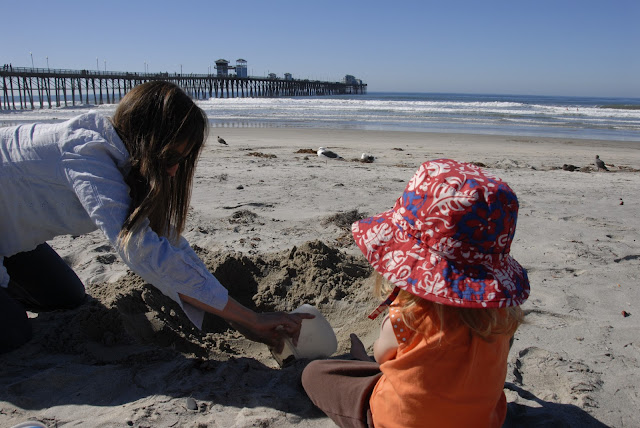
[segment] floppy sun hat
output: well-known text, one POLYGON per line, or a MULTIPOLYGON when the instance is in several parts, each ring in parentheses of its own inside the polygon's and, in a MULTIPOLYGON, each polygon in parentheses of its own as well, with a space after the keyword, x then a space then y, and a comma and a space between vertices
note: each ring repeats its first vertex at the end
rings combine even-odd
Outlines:
POLYGON ((516 227, 518 204, 517 196, 504 181, 477 166, 446 159, 425 162, 417 171, 392 209, 381 214, 355 222, 352 226, 352 232, 356 243, 374 269, 396 286, 391 296, 369 317, 374 318, 392 301, 401 289, 419 297, 442 304, 468 308, 495 308, 521 305, 528 297, 530 288, 526 270, 509 254, 516 227))

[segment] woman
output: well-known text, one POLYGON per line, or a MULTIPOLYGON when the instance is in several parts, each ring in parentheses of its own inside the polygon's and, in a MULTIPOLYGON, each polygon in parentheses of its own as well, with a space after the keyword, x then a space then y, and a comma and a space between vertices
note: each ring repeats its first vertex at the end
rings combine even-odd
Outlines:
POLYGON ((82 234, 100 228, 129 267, 180 305, 193 323, 200 329, 205 311, 220 316, 250 339, 280 348, 284 334, 296 339, 305 314, 267 313, 257 314, 229 297, 227 291, 207 269, 182 236, 188 210, 195 165, 206 138, 207 120, 205 113, 177 86, 168 82, 154 81, 137 86, 123 98, 111 120, 95 112, 89 112, 59 124, 32 124, 0 129, 0 198, 3 214, 0 218, 0 322, 7 327, 0 332, 0 354, 19 347, 32 337, 24 306, 35 311, 77 307, 84 299, 84 286, 76 275, 45 241, 64 234, 82 234))

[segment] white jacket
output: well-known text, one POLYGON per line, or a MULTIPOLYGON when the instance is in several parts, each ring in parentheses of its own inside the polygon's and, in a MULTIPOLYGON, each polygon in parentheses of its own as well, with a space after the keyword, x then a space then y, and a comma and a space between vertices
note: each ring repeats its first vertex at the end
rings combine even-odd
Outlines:
MULTIPOLYGON (((59 235, 72 234, 77 236, 100 228, 116 249, 116 239, 128 214, 130 199, 124 177, 128 171, 128 152, 107 117, 91 111, 65 122, 53 124, 32 124, 0 128, 0 286, 7 287, 9 277, 2 263, 3 257, 34 249, 38 245, 59 235)), ((192 297, 218 309, 224 309, 228 299, 228 292, 209 271, 182 236, 176 246, 152 231, 148 224, 131 238, 128 256, 119 250, 121 259, 135 272, 179 304, 193 323, 200 328, 205 313, 179 300, 178 293, 192 297)))

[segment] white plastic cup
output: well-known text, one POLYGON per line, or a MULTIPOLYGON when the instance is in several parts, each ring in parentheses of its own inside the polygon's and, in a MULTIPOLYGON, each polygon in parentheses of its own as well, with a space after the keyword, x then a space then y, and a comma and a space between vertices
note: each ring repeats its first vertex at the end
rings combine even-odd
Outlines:
POLYGON ((312 319, 303 319, 297 346, 293 345, 290 339, 285 339, 284 347, 282 352, 278 354, 272 350, 272 354, 280 366, 287 363, 291 358, 298 359, 302 358, 311 359, 327 358, 337 351, 337 339, 332 327, 316 307, 308 304, 304 304, 290 313, 307 313, 316 316, 312 319))
POLYGON ((337 339, 332 327, 316 307, 307 304, 304 304, 290 313, 307 313, 316 316, 312 319, 303 319, 302 322, 300 334, 296 348, 299 358, 315 359, 320 358, 327 358, 337 351, 337 339))

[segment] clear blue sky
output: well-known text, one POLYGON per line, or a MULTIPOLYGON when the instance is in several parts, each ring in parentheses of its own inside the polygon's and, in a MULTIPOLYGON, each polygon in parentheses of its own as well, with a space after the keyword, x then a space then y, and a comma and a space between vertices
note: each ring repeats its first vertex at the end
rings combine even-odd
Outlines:
POLYGON ((371 92, 441 92, 640 97, 640 0, 580 1, 551 0, 527 1, 444 1, 304 1, 255 0, 223 1, 208 0, 186 1, 146 0, 74 1, 31 0, 2 2, 2 40, 0 44, 0 63, 31 67, 31 56, 36 67, 54 68, 95 69, 97 60, 99 68, 117 71, 144 71, 146 63, 150 72, 165 71, 205 74, 218 58, 225 58, 233 64, 238 57, 247 60, 250 75, 292 73, 295 78, 341 80, 347 73, 363 79, 371 92))

